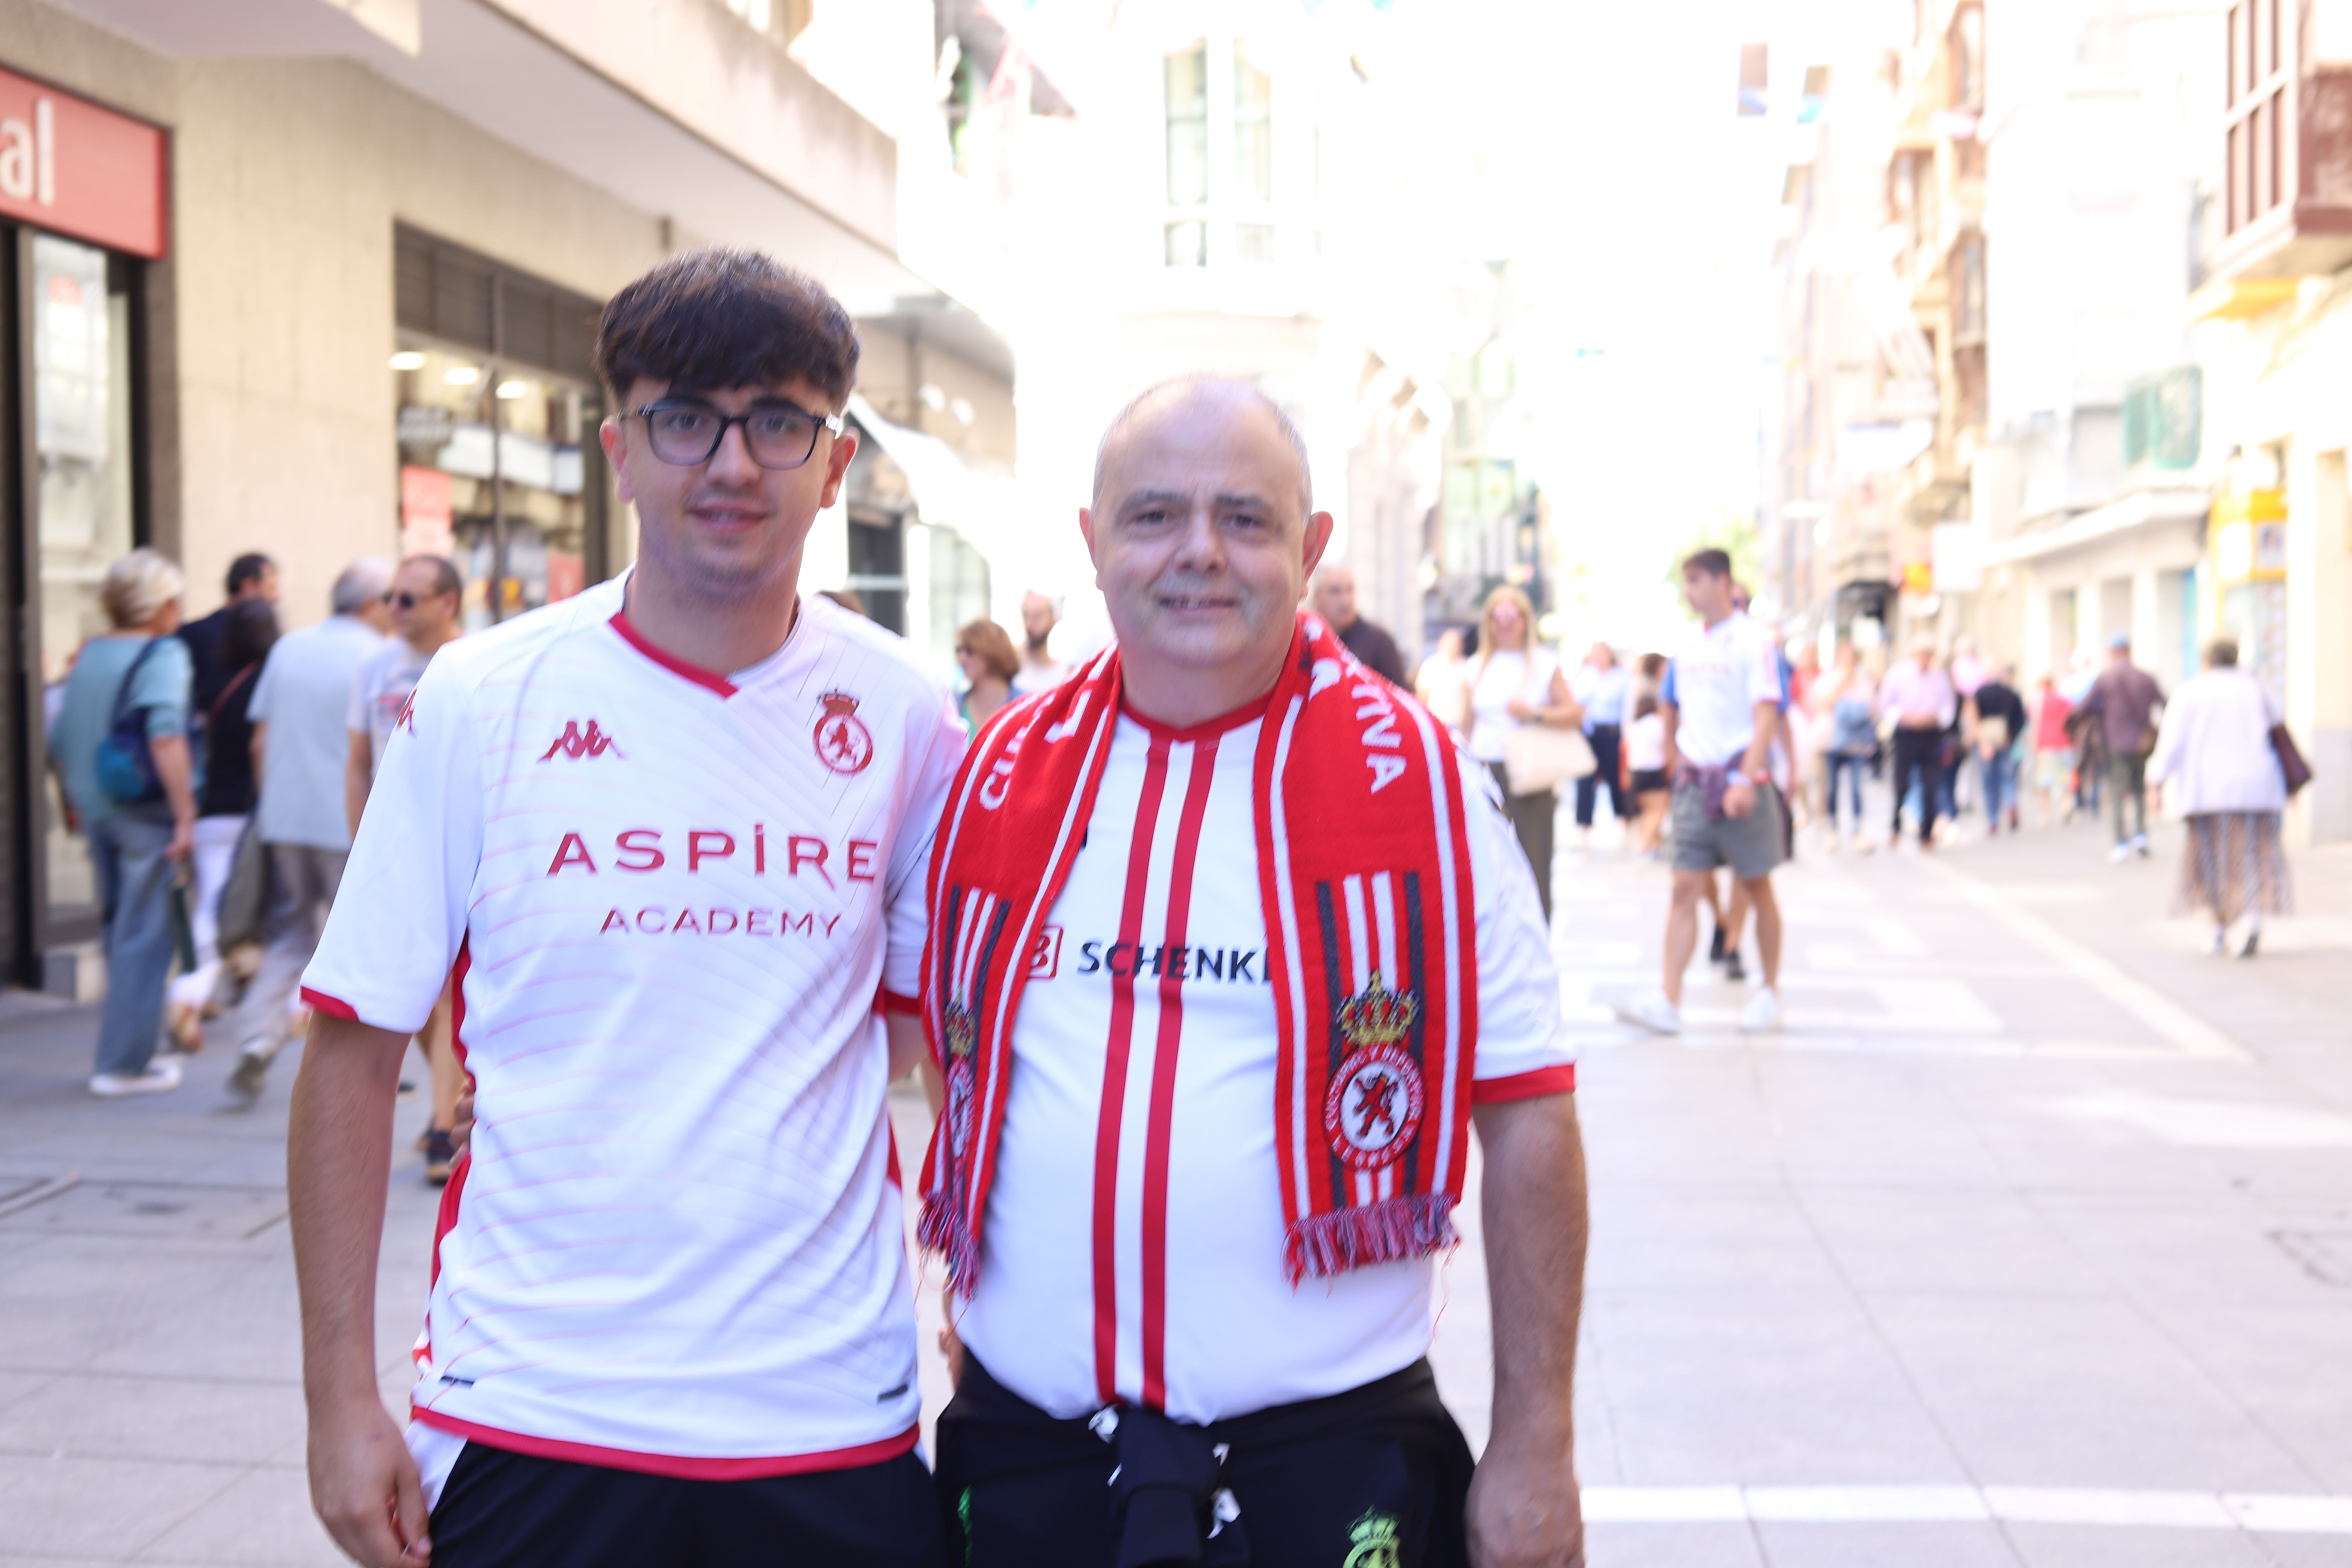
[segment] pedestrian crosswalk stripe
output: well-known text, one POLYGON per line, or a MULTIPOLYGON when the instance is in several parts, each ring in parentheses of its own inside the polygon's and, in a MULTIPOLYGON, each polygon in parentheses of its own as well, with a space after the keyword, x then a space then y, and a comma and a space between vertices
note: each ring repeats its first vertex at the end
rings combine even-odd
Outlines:
POLYGON ((1594 1485, 1582 1489, 1583 1515, 1589 1523, 1685 1524, 1712 1522, 1841 1523, 1996 1522, 2352 1535, 2352 1496, 1958 1485, 1749 1486, 1643 1486, 1594 1485))

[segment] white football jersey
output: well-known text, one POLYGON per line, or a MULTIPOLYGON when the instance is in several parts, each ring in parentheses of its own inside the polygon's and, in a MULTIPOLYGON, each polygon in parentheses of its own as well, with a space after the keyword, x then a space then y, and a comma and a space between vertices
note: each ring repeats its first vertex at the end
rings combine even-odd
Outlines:
MULTIPOLYGON (((1262 709, 1179 732, 1120 715, 1085 841, 1036 950, 1013 1038, 1013 1061, 985 1217, 976 1292, 959 1322, 961 1339, 1006 1387, 1060 1418, 1116 1402, 1144 1405, 1196 1424, 1341 1392, 1399 1371, 1426 1353, 1432 1340, 1433 1259, 1391 1262, 1291 1286, 1286 1276, 1275 1113, 1278 1041, 1266 957, 1251 790, 1262 709)), ((1475 1103, 1571 1090, 1574 1053, 1559 1029, 1559 985, 1531 875, 1482 768, 1463 763, 1476 927, 1478 1027, 1475 1103)))
POLYGON ((888 1059, 877 1005, 919 992, 925 866, 964 735, 950 708, 895 637, 823 599, 804 597, 791 637, 761 665, 724 678, 663 656, 628 626, 617 582, 451 645, 437 654, 395 727, 304 993, 317 1009, 405 1034, 420 1027, 455 968, 457 1043, 478 1088, 471 1157, 445 1192, 412 1406, 418 1423, 496 1447, 683 1477, 745 1478, 868 1463, 910 1447, 919 1413, 911 1287, 884 1105, 888 1059))

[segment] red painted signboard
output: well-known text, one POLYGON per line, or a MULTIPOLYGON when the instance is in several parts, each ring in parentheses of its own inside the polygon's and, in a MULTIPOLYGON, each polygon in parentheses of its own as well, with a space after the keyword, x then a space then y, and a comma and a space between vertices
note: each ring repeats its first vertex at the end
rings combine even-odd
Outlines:
POLYGON ((0 216, 149 259, 162 258, 166 249, 166 147, 163 131, 31 79, 0 69, 0 216))

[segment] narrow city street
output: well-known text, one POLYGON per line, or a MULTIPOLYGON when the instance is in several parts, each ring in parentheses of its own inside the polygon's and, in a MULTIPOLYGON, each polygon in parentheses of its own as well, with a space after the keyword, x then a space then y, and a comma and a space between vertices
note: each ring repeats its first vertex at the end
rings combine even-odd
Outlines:
MULTIPOLYGON (((2275 923, 2253 963, 2205 956, 2196 925, 2165 918, 2178 843, 2160 835, 2154 860, 2110 867, 2100 830, 2082 824, 1945 852, 1829 858, 1810 839, 1785 885, 1788 1027, 1777 1037, 1737 1035, 1735 988, 1695 973, 1683 1038, 1633 1038, 1608 1006, 1653 979, 1667 876, 1609 846, 1562 864, 1558 930, 1593 1172, 1594 1235, 1580 1387, 1580 1455, 1596 1564, 2352 1564, 2352 1032, 2340 1015, 2352 935, 2352 851, 2299 857, 2299 916, 2275 923)), ((0 1036, 0 1563, 327 1564, 339 1560, 309 1514, 281 1148, 290 1059, 250 1113, 225 1108, 226 1054, 206 1053, 177 1095, 100 1104, 83 1092, 93 1011, 11 998, 0 1036)), ((424 1110, 412 1097, 399 1116, 378 1328, 386 1397, 400 1398, 435 1205, 408 1146, 424 1110)), ((1487 1323, 1474 1208, 1469 1240, 1446 1268, 1437 1354, 1442 1383, 1475 1444, 1486 1438, 1487 1323)), ((921 1132, 919 1103, 900 1100, 901 1152, 921 1132)))

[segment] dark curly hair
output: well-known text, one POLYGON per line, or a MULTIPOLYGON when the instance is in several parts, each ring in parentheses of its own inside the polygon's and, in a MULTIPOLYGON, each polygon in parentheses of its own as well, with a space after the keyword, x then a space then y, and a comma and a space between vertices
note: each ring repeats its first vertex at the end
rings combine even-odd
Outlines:
POLYGON ((855 384, 860 347, 851 318, 841 303, 813 279, 759 251, 710 247, 673 256, 619 290, 601 315, 594 354, 596 369, 617 402, 639 378, 667 382, 673 388, 709 391, 800 379, 824 395, 835 413, 843 408, 855 384))

